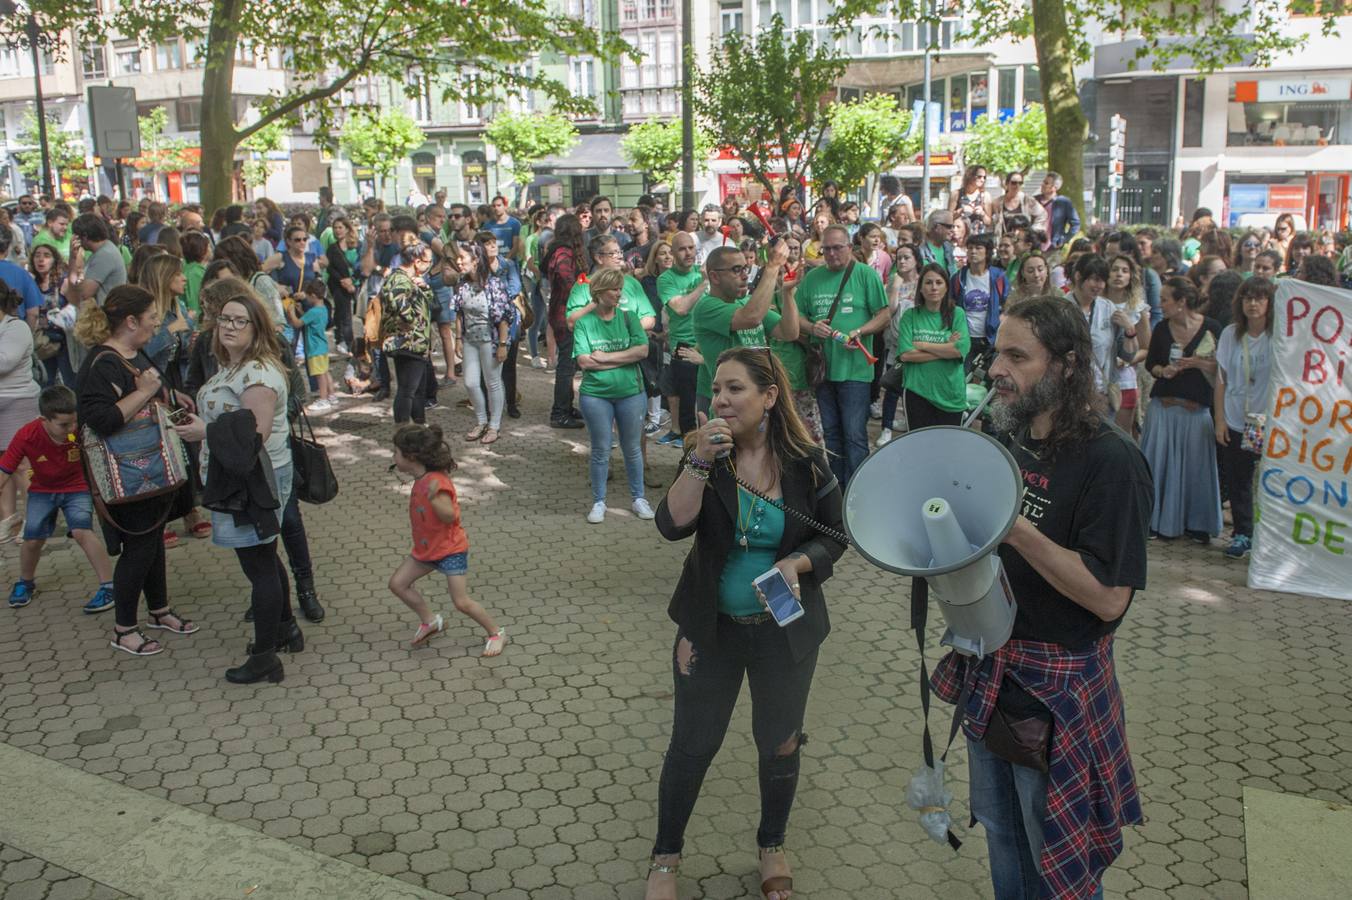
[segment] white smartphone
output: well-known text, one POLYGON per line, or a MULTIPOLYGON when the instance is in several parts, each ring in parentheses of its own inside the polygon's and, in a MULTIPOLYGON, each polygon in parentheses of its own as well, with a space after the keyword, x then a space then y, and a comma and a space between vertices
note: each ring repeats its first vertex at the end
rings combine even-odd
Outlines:
POLYGON ((771 613, 778 625, 782 627, 803 616, 805 611, 779 568, 772 568, 755 579, 753 584, 766 598, 771 613))

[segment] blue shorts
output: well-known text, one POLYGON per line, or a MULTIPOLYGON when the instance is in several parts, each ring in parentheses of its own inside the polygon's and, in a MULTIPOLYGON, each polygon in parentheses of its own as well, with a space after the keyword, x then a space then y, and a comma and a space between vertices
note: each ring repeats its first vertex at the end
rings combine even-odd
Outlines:
POLYGON ((428 566, 447 576, 462 576, 468 573, 468 551, 457 554, 453 554, 436 561, 418 560, 422 565, 428 566))
POLYGON ((86 492, 51 493, 29 490, 28 495, 23 540, 46 540, 54 535, 58 510, 63 514, 68 531, 93 530, 93 506, 91 494, 86 492))
POLYGON ((456 310, 450 307, 450 301, 453 293, 450 288, 439 288, 434 290, 434 297, 438 305, 438 310, 434 318, 437 325, 454 324, 457 317, 456 310))

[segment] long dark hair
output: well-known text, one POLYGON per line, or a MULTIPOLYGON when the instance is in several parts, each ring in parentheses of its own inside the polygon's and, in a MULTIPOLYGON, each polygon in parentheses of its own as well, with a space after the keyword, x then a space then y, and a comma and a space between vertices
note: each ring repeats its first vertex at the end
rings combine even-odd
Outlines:
POLYGON ((216 246, 214 252, 214 259, 223 259, 230 262, 243 280, 250 281, 259 270, 260 266, 258 258, 248 240, 239 235, 233 235, 220 241, 216 246))
POLYGON ((952 329, 956 304, 951 292, 951 285, 947 268, 935 262, 930 262, 921 267, 916 288, 916 307, 925 308, 925 302, 923 292, 923 285, 926 274, 933 272, 939 275, 944 285, 944 296, 940 304, 939 312, 945 329, 952 329))
POLYGON ((1051 428, 1043 443, 1044 451, 1053 456, 1063 449, 1086 442, 1096 434, 1105 415, 1105 400, 1096 387, 1091 338, 1083 315, 1077 305, 1058 295, 1043 295, 1016 302, 1002 312, 1002 316, 1017 318, 1027 323, 1034 335, 1049 353, 1048 374, 1054 375, 1054 367, 1059 367, 1066 379, 1062 403, 1052 411, 1051 428))
POLYGON ((567 213, 558 217, 555 223, 553 236, 545 256, 543 266, 547 271, 557 253, 566 248, 573 252, 578 270, 583 272, 587 266, 583 231, 580 221, 574 213, 567 213))

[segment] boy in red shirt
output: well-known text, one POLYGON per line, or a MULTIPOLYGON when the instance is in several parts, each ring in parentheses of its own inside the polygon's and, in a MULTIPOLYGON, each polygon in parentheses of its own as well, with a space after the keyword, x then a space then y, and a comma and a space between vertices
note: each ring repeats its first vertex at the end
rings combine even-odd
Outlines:
POLYGON ((36 594, 35 578, 37 566, 45 541, 54 534, 58 510, 62 513, 71 536, 85 553, 99 580, 99 588, 83 609, 85 613, 97 613, 114 607, 112 565, 105 548, 93 531, 93 502, 84 476, 79 447, 75 439, 77 397, 71 389, 62 385, 54 385, 43 390, 39 396, 40 417, 20 428, 0 459, 0 488, 25 459, 33 470, 27 501, 26 517, 20 555, 20 579, 14 586, 7 601, 13 609, 28 605, 36 594))

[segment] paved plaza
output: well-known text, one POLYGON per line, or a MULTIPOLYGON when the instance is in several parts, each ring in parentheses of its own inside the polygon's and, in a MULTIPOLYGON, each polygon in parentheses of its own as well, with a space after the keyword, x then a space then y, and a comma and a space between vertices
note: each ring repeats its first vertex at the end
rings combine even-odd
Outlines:
MULTIPOLYGON (((415 621, 385 585, 408 545, 407 486, 389 470, 389 408, 349 401, 320 430, 338 470, 342 493, 331 505, 304 508, 327 620, 305 627, 307 649, 286 661, 282 686, 233 686, 221 675, 244 656, 246 583, 231 553, 187 538, 169 557, 173 603, 204 626, 148 661, 114 653, 107 645, 112 618, 79 613, 92 581, 77 547, 68 542, 43 559, 37 602, 8 616, 0 638, 0 740, 43 772, 98 777, 127 802, 127 829, 90 833, 95 814, 65 816, 72 840, 55 845, 18 817, 0 811, 0 883, 5 898, 168 897, 133 868, 81 871, 74 839, 116 845, 135 836, 139 797, 154 810, 190 810, 205 827, 242 827, 321 861, 340 860, 391 886, 384 896, 437 894, 469 899, 640 898, 655 823, 656 783, 670 727, 672 625, 664 613, 687 544, 669 544, 631 514, 618 453, 606 522, 587 525, 586 432, 553 430, 544 425, 551 375, 521 366, 525 419, 507 420, 500 443, 466 450, 458 436, 472 424, 457 386, 428 418, 446 428, 461 465, 455 477, 471 546, 470 590, 506 627, 511 641, 497 660, 479 660, 481 639, 430 578, 421 583, 448 613, 448 630, 424 650, 407 649, 415 621)), ((1220 545, 1151 544, 1150 587, 1138 594, 1118 635, 1116 653, 1147 824, 1128 832, 1125 853, 1106 878, 1106 894, 1135 900, 1248 897, 1244 788, 1352 803, 1352 606, 1336 601, 1248 590, 1244 565, 1224 560, 1220 545)), ((798 898, 975 898, 989 896, 983 835, 967 828, 965 751, 950 754, 955 819, 966 842, 959 854, 926 838, 903 796, 920 754, 918 659, 908 621, 908 585, 850 552, 826 587, 834 629, 823 649, 808 710, 802 781, 788 839, 798 898)), ((756 773, 746 694, 696 809, 681 870, 683 897, 756 897, 756 773)), ((245 870, 219 897, 299 896, 245 870)), ((0 810, 44 787, 0 769, 0 810)), ((172 830, 161 848, 189 873, 201 841, 174 847, 172 830)), ((79 809, 75 788, 36 798, 52 810, 79 809)), ((649 445, 650 464, 670 479, 677 451, 649 445)), ((16 578, 17 549, 2 547, 5 584, 16 578)), ((935 731, 946 731, 949 707, 939 706, 935 731)))

